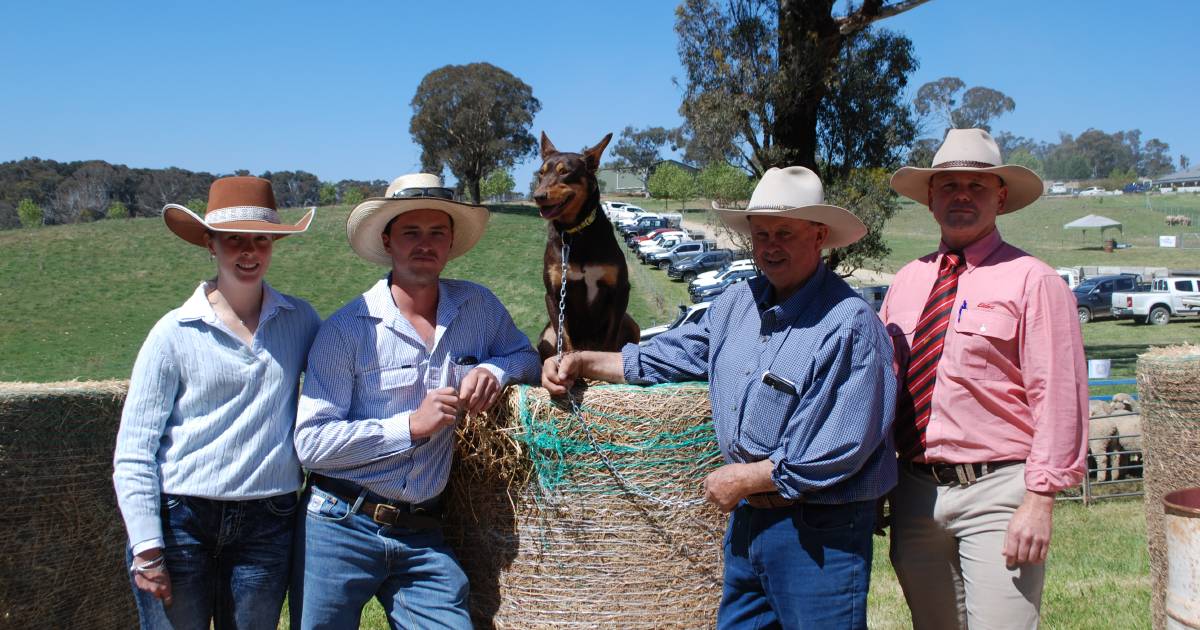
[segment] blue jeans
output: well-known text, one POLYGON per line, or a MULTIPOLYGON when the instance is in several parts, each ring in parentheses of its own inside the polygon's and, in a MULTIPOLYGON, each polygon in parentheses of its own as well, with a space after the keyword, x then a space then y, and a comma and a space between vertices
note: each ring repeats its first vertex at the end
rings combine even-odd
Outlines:
MULTIPOLYGON (((215 630, 273 628, 277 626, 288 582, 297 496, 291 493, 261 500, 225 501, 164 494, 161 509, 167 571, 170 575, 173 603, 170 607, 132 585, 143 630, 190 629, 208 630, 211 622, 215 630)), ((127 558, 132 559, 131 550, 127 550, 127 558)))
POLYGON ((393 629, 472 628, 467 606, 468 584, 466 576, 444 539, 442 529, 411 529, 380 524, 342 500, 314 486, 310 490, 306 511, 298 520, 295 564, 289 601, 294 629, 358 629, 363 606, 374 596, 380 602, 393 629))
POLYGON ((724 588, 718 615, 718 629, 804 628, 821 629, 866 629, 866 603, 870 577, 875 501, 864 501, 837 505, 801 504, 783 508, 761 509, 742 504, 732 512, 724 544, 724 588))

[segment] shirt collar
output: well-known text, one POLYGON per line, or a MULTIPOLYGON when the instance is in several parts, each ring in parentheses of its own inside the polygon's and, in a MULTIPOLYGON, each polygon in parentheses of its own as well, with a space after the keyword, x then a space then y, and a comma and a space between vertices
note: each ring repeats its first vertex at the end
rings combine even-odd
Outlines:
MULTIPOLYGON (((211 285, 209 281, 203 281, 179 309, 177 315, 178 321, 187 321, 200 320, 213 325, 219 320, 207 296, 211 285)), ((260 324, 272 318, 278 310, 283 309, 291 310, 296 307, 286 297, 275 290, 265 281, 263 281, 263 301, 260 312, 260 324)))
POLYGON ((775 290, 765 276, 759 276, 750 280, 750 288, 761 313, 765 313, 773 310, 776 321, 791 321, 803 312, 805 308, 813 302, 813 298, 821 289, 825 282, 827 269, 823 261, 819 261, 816 269, 812 275, 799 290, 780 304, 772 304, 775 290))
MULTIPOLYGON (((997 227, 988 234, 962 249, 967 266, 967 270, 973 269, 981 264, 1004 243, 997 227)), ((938 259, 939 265, 941 256, 950 251, 948 247, 944 242, 940 242, 938 250, 939 254, 938 259)))
MULTIPOLYGON (((363 303, 359 310, 359 315, 366 316, 381 320, 386 324, 393 327, 401 315, 391 294, 390 287, 391 273, 377 281, 363 296, 363 303)), ((439 279, 437 322, 439 326, 448 326, 457 314, 459 307, 467 297, 465 291, 455 282, 439 279)))

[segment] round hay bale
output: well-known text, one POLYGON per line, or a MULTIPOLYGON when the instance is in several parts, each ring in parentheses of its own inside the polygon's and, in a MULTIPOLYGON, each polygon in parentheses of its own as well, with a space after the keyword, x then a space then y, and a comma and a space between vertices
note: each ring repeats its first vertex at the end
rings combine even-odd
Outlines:
POLYGON ((488 414, 469 418, 462 427, 448 493, 449 514, 446 533, 471 581, 471 612, 477 627, 522 628, 581 627, 659 628, 713 626, 722 584, 722 541, 727 517, 701 499, 703 477, 723 463, 713 433, 707 383, 650 386, 594 385, 577 394, 580 414, 551 402, 542 388, 511 387, 503 401, 488 414))
POLYGON ((1151 564, 1153 625, 1157 630, 1165 627, 1165 598, 1167 567, 1165 535, 1163 527, 1164 515, 1162 497, 1173 491, 1200 484, 1200 346, 1178 346, 1153 349, 1139 356, 1137 366, 1138 389, 1142 406, 1142 425, 1144 448, 1144 506, 1147 524, 1147 539, 1151 564))
POLYGON ((119 381, 40 384, 0 383, 0 503, 6 507, 0 513, 0 628, 136 628, 137 619, 124 562, 125 533, 112 485, 112 455, 127 384, 119 381))

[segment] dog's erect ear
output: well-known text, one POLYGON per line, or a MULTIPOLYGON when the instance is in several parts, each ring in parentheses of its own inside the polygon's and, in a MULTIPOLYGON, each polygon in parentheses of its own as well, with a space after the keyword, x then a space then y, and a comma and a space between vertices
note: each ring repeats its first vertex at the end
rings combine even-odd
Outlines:
POLYGON ((611 131, 596 145, 584 151, 585 162, 589 170, 593 171, 597 170, 600 162, 600 158, 604 150, 612 137, 611 131))
POLYGON ((551 154, 558 152, 544 131, 541 134, 541 139, 540 150, 541 158, 544 160, 551 154))

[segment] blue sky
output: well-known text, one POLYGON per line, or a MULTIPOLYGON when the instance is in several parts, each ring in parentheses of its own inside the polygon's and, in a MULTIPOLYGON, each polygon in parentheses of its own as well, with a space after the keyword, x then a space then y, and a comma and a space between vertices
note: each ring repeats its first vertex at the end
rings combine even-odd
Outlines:
MULTIPOLYGON (((30 156, 59 160, 101 159, 134 167, 176 167, 217 172, 303 169, 324 179, 389 179, 419 167, 419 149, 408 134, 412 95, 424 74, 442 65, 486 61, 504 68, 531 85, 542 105, 533 133, 546 130, 560 149, 578 149, 627 126, 678 125, 680 92, 671 79, 682 76, 673 28, 675 2, 666 0, 583 2, 491 2, 467 0, 452 3, 380 2, 45 2, 6 2, 0 10, 0 79, 0 162, 30 156)), ((934 0, 880 25, 907 34, 920 62, 910 87, 948 75, 1001 90, 1016 100, 1017 109, 994 123, 994 129, 1054 141, 1060 131, 1142 129, 1144 141, 1155 136, 1169 143, 1174 157, 1182 153, 1200 162, 1199 88, 1193 75, 1200 2, 934 0)), ((536 164, 532 159, 514 169, 519 191, 524 189, 536 164)))

